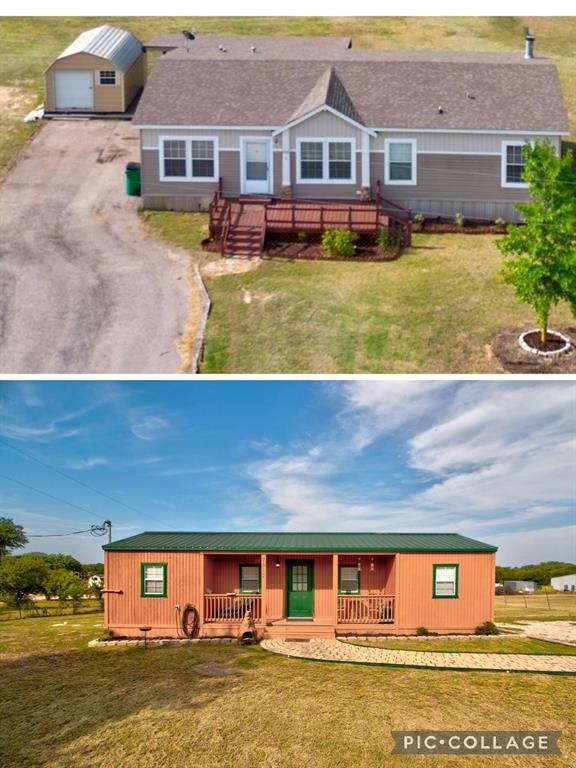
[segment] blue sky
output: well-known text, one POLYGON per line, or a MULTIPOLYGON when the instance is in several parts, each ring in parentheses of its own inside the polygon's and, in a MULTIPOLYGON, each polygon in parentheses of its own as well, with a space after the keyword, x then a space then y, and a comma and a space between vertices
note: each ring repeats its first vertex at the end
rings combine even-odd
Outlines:
MULTIPOLYGON (((311 530, 454 531, 498 545, 500 564, 517 564, 552 559, 576 561, 576 449, 576 386, 568 381, 256 381, 181 381, 168 382, 18 381, 0 383, 0 514, 23 524, 29 534, 67 533, 112 519, 115 539, 146 530, 311 530), (62 475, 29 457, 54 466, 62 475), (94 487, 113 499, 99 496, 94 487)), ((85 562, 100 560, 102 539, 85 536, 31 539, 28 550, 71 553, 85 562)))

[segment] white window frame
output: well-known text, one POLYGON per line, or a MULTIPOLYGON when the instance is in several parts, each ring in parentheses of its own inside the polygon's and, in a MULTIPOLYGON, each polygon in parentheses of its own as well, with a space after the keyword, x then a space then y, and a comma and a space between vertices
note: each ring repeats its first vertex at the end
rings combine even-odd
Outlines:
POLYGON ((409 138, 386 138, 384 151, 385 153, 385 165, 384 172, 385 184, 391 186, 417 186, 417 140, 409 138), (390 146, 393 144, 409 144, 411 147, 411 154, 412 176, 411 180, 398 180, 390 178, 390 146))
POLYGON ((159 163, 159 179, 163 182, 204 182, 208 183, 218 181, 219 177, 219 140, 218 136, 162 135, 158 137, 159 163), (214 175, 211 177, 195 177, 191 175, 192 167, 192 152, 191 145, 192 141, 211 141, 214 146, 214 175), (184 141, 186 150, 186 175, 181 177, 166 176, 164 172, 164 145, 165 141, 184 141))
POLYGON ((107 70, 98 70, 98 85, 104 87, 115 87, 119 85, 118 78, 118 73, 116 69, 111 69, 107 70), (105 83, 101 82, 102 74, 104 73, 113 72, 114 74, 114 83, 105 83))
POLYGON ((356 139, 353 137, 316 138, 312 137, 298 137, 296 143, 297 147, 296 158, 296 184, 318 185, 331 184, 356 185, 356 139), (349 143, 351 147, 351 178, 347 179, 329 179, 329 143, 349 143), (323 169, 323 174, 322 178, 312 179, 303 179, 301 176, 301 143, 321 143, 323 148, 323 157, 322 161, 323 169))
POLYGON ((513 188, 526 189, 528 188, 528 184, 524 182, 507 182, 507 147, 512 146, 523 147, 527 144, 531 144, 534 142, 504 140, 502 142, 501 157, 501 186, 504 188, 513 188))

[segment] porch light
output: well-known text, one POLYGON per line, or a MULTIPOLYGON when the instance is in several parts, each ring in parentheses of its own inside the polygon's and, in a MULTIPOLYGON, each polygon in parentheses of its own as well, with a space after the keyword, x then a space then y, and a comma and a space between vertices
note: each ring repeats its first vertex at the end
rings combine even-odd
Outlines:
POLYGON ((360 571, 361 573, 361 560, 359 556, 358 561, 357 569, 359 573, 360 571))
POLYGON ((275 565, 278 569, 280 566, 280 561, 278 557, 276 559, 275 565))
POLYGON ((370 567, 370 571, 373 572, 374 570, 374 559, 375 558, 371 557, 370 567))

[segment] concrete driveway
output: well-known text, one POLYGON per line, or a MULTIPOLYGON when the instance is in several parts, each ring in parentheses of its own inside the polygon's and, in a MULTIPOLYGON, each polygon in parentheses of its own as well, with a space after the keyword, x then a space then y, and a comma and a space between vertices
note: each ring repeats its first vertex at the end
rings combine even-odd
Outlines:
POLYGON ((126 122, 98 121, 56 121, 46 124, 24 150, 0 190, 0 373, 177 373, 181 362, 177 345, 184 328, 188 301, 188 254, 147 238, 137 219, 138 198, 128 198, 124 192, 124 168, 127 161, 138 159, 137 132, 126 122))

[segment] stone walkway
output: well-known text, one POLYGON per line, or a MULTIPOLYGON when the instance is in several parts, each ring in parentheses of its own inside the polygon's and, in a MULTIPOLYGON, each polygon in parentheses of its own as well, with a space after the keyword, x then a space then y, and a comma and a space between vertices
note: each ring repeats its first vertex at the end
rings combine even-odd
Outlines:
POLYGON ((291 641, 273 639, 262 641, 261 647, 271 652, 291 657, 324 661, 447 669, 528 672, 535 672, 553 674, 576 674, 576 655, 570 656, 507 654, 477 653, 450 653, 419 651, 395 650, 358 646, 337 640, 314 639, 307 641, 291 641))

